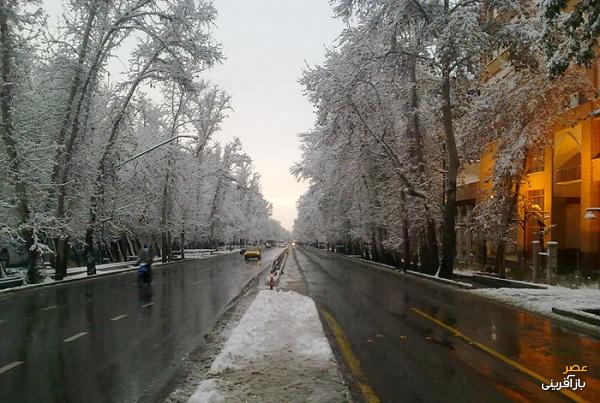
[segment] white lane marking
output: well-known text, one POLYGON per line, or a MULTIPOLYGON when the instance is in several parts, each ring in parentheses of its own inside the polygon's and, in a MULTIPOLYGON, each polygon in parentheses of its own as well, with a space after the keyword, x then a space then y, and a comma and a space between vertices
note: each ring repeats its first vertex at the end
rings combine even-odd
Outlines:
POLYGON ((133 286, 137 286, 139 284, 137 283, 130 283, 129 285, 133 286))
POLYGON ((0 374, 8 371, 25 363, 22 361, 16 361, 1 368, 0 369, 0 374))
POLYGON ((141 305, 142 308, 146 308, 151 306, 155 303, 151 302, 146 304, 141 305))
POLYGON ((126 317, 127 317, 127 314, 121 314, 123 315, 119 315, 110 319, 112 321, 117 321, 126 317))
POLYGON ((202 282, 202 280, 200 280, 195 282, 192 284, 196 285, 202 282))
POLYGON ((87 334, 89 332, 81 332, 63 340, 65 342, 71 342, 87 334))
POLYGON ((57 308, 57 306, 55 305, 51 305, 53 306, 49 306, 41 309, 43 310, 41 311, 46 311, 51 310, 57 308))
POLYGON ((6 322, 6 320, 0 320, 0 324, 6 322))

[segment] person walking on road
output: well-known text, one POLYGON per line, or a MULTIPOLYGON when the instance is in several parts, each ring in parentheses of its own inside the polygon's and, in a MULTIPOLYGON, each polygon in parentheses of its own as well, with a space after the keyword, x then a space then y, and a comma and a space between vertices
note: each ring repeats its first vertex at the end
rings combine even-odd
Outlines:
POLYGON ((143 244, 143 247, 138 250, 137 258, 137 264, 147 264, 149 267, 152 263, 152 257, 150 252, 150 248, 146 245, 148 244, 143 244))
POLYGON ((139 249, 137 256, 137 262, 136 262, 139 267, 138 271, 140 278, 144 282, 150 282, 152 278, 152 269, 151 264, 152 266, 153 257, 150 249, 147 244, 143 244, 143 247, 139 249))

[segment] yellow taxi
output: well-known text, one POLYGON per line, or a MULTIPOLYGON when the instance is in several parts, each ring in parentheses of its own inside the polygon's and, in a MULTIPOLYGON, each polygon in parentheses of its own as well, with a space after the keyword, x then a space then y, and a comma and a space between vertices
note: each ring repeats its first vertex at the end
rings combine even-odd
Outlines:
POLYGON ((261 260, 261 251, 259 247, 248 247, 245 252, 244 257, 245 255, 245 260, 247 261, 250 259, 257 258, 255 259, 261 260))

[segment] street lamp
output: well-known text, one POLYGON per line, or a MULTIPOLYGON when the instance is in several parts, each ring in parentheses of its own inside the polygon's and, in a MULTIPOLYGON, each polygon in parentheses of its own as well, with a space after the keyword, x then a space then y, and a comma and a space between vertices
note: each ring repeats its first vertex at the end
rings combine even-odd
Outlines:
POLYGON ((117 167, 120 167, 146 154, 156 149, 177 139, 182 138, 189 138, 193 139, 198 140, 198 136, 188 135, 178 135, 170 138, 164 141, 153 146, 146 150, 139 153, 125 161, 120 163, 117 167))
POLYGON ((596 212, 600 212, 600 207, 592 207, 590 208, 586 208, 586 213, 584 216, 584 218, 588 220, 592 220, 596 218, 596 212))

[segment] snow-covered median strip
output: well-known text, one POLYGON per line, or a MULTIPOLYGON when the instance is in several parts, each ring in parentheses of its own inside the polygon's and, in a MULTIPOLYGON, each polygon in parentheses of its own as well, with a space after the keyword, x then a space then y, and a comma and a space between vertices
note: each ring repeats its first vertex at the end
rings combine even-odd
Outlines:
POLYGON ((347 401, 349 396, 340 374, 330 346, 326 338, 313 300, 292 291, 282 292, 264 290, 260 291, 212 364, 208 374, 211 379, 203 380, 189 402, 199 403, 240 401, 245 402, 272 402, 295 401, 324 402, 347 401))

